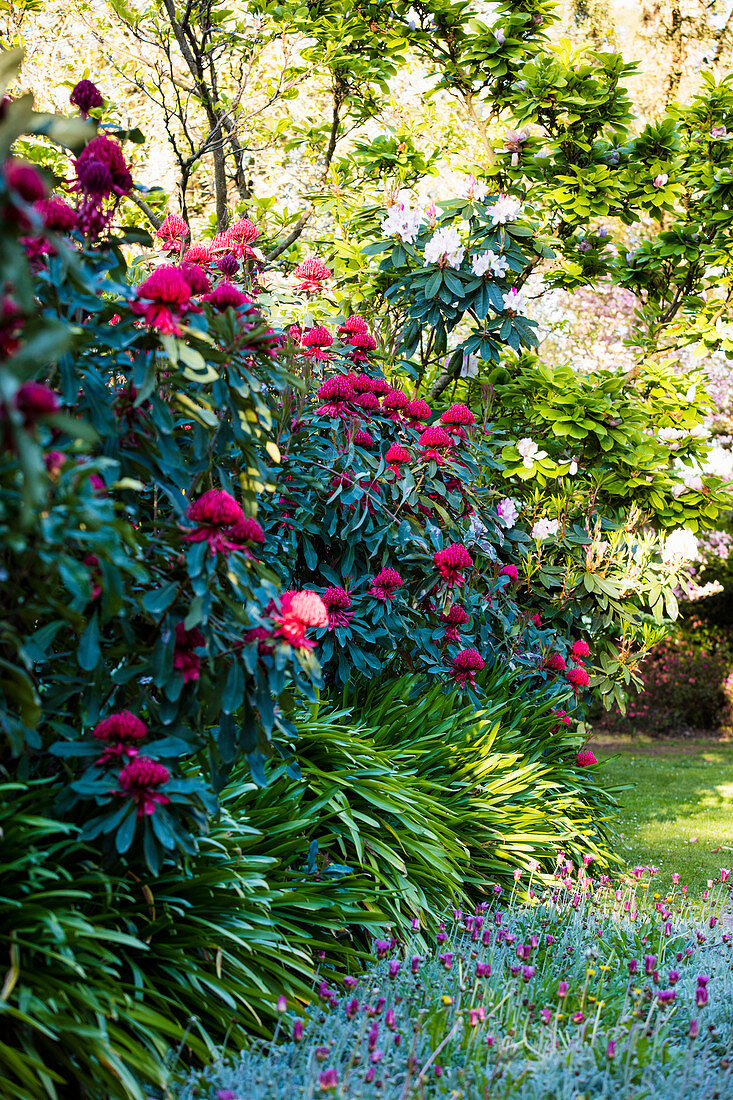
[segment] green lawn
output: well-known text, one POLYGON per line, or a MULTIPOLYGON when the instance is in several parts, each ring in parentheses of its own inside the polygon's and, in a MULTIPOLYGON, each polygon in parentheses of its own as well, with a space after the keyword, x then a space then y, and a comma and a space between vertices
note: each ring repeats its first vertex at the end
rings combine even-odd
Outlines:
POLYGON ((610 747, 598 742, 594 748, 600 760, 605 761, 602 772, 609 786, 633 784, 633 788, 619 794, 620 814, 615 825, 616 851, 629 866, 653 864, 661 869, 656 881, 665 891, 671 884, 671 873, 680 872, 680 884, 687 883, 691 892, 700 893, 709 878, 719 879, 720 867, 733 868, 733 745, 728 743, 676 741, 662 742, 641 738, 628 742, 616 757, 610 756, 610 747))

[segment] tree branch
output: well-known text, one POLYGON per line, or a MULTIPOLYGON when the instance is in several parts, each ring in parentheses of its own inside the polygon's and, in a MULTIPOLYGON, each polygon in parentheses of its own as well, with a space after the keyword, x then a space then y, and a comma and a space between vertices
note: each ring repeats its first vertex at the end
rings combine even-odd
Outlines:
POLYGON ((289 235, 265 257, 266 261, 270 262, 277 258, 284 252, 297 240, 313 213, 313 207, 309 207, 300 218, 289 235))

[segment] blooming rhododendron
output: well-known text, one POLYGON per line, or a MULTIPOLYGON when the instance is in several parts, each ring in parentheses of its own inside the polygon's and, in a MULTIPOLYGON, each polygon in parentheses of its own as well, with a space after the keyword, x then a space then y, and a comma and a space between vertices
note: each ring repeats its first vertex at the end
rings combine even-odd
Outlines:
POLYGON ((396 589, 403 585, 403 580, 399 573, 391 567, 387 567, 379 572, 373 579, 369 592, 375 598, 385 601, 391 600, 396 595, 396 589))
POLYGON ((696 560, 698 556, 698 539, 688 528, 679 528, 669 533, 666 537, 662 551, 662 563, 673 568, 686 562, 696 560))
POLYGON ((504 278, 508 269, 508 261, 502 256, 495 253, 490 248, 485 252, 471 257, 472 273, 478 277, 482 277, 488 273, 498 278, 504 278))
POLYGON ((407 207, 405 203, 397 203, 390 207, 381 223, 381 232, 385 237, 398 236, 403 241, 411 244, 415 242, 419 234, 420 228, 424 221, 424 215, 419 209, 407 207))
POLYGON ((505 310, 513 314, 521 313, 524 308, 525 302, 523 291, 518 291, 516 287, 512 287, 511 290, 503 295, 503 306, 505 310))
POLYGON ((519 509, 515 501, 510 498, 505 498, 498 502, 496 507, 499 523, 506 529, 510 529, 515 526, 519 513, 519 509))
POLYGON ((539 446, 530 437, 525 437, 516 443, 516 448, 523 461, 523 466, 528 469, 532 469, 535 461, 538 461, 546 456, 546 452, 540 450, 539 446))
POLYGON ((166 767, 148 757, 136 756, 119 773, 119 789, 114 792, 116 795, 130 798, 137 806, 137 818, 153 815, 156 804, 166 804, 170 802, 169 797, 157 790, 170 779, 170 772, 166 767))
POLYGON ((514 221, 520 216, 522 209, 522 205, 521 201, 507 196, 501 195, 495 204, 490 208, 489 212, 494 226, 514 221))
POLYGON ((440 575, 452 585, 462 585, 465 579, 461 571, 472 567, 473 560, 466 547, 461 544, 452 544, 434 553, 433 558, 434 563, 440 575))
POLYGON ((442 268, 449 267, 459 269, 464 256, 465 250, 462 244, 458 230, 453 226, 448 226, 437 230, 431 239, 426 243, 424 251, 424 265, 436 264, 442 268))
POLYGON ((559 529, 559 522, 556 518, 552 520, 544 517, 536 521, 533 526, 531 532, 532 538, 541 541, 549 537, 557 534, 559 529))

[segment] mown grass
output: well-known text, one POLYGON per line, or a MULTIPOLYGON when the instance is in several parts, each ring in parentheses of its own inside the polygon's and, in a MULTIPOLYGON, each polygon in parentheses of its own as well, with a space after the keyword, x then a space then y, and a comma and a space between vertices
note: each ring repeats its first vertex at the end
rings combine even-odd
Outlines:
POLYGON ((719 879, 721 867, 733 868, 733 743, 676 741, 652 742, 646 737, 627 742, 616 756, 611 755, 610 746, 594 745, 609 787, 627 785, 631 787, 619 794, 620 812, 613 826, 616 851, 629 867, 652 864, 661 868, 654 885, 664 893, 670 886, 673 871, 697 894, 705 889, 708 879, 719 879))

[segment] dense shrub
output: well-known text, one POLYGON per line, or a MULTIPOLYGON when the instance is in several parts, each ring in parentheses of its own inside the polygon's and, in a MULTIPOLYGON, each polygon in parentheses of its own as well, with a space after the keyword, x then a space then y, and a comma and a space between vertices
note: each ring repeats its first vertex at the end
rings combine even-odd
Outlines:
POLYGON ((601 732, 623 734, 646 733, 654 736, 700 734, 717 734, 731 727, 732 716, 733 650, 727 635, 696 620, 679 629, 659 644, 645 660, 642 668, 643 690, 631 703, 625 716, 615 709, 598 715, 594 724, 601 732))

